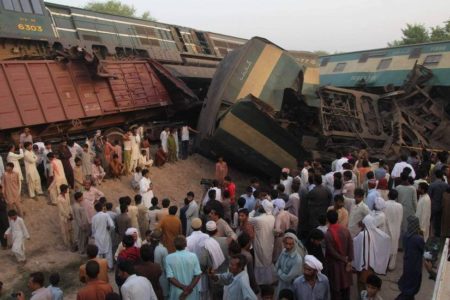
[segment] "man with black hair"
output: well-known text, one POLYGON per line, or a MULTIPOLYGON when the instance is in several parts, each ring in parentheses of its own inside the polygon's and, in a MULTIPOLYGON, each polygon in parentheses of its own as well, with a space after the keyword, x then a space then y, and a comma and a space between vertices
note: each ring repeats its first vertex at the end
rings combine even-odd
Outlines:
POLYGON ((398 197, 397 201, 403 206, 403 217, 401 229, 402 236, 407 230, 407 218, 412 215, 415 215, 417 207, 417 193, 414 187, 409 183, 409 177, 406 173, 402 173, 400 177, 401 183, 395 188, 398 193, 398 197))
POLYGON ((148 211, 148 207, 146 207, 142 201, 142 196, 140 195, 135 195, 135 197, 134 198, 138 213, 138 215, 137 215, 140 234, 141 238, 145 236, 145 232, 148 230, 149 226, 148 211))
POLYGON ((24 222, 22 218, 18 216, 17 212, 14 210, 9 210, 8 213, 9 223, 9 227, 4 234, 5 238, 9 235, 12 241, 12 251, 19 262, 24 263, 26 262, 25 249, 25 242, 24 244, 25 239, 30 239, 30 236, 24 222))
POLYGON ((111 270, 113 267, 113 262, 112 243, 110 233, 110 231, 115 229, 114 223, 110 217, 103 210, 103 205, 100 203, 96 203, 95 206, 96 213, 92 220, 92 235, 99 250, 99 257, 106 258, 108 262, 108 266, 111 270))
POLYGON ((158 219, 160 223, 161 221, 165 216, 169 215, 169 213, 170 199, 166 198, 163 198, 161 204, 162 202, 162 208, 158 211, 157 215, 157 219, 158 219))
POLYGON ((80 254, 84 254, 86 251, 86 247, 88 243, 88 239, 90 234, 90 227, 86 211, 83 203, 84 201, 82 192, 76 192, 74 195, 75 202, 73 205, 72 210, 74 219, 74 223, 76 227, 77 237, 77 242, 78 250, 80 254))
POLYGON ((57 204, 59 216, 60 224, 60 228, 65 246, 70 250, 73 246, 73 234, 72 225, 73 215, 72 208, 70 204, 69 189, 68 185, 64 184, 60 186, 60 193, 57 199, 57 204))
POLYGON ((140 259, 140 253, 139 249, 135 246, 135 241, 132 235, 125 235, 122 240, 122 246, 123 246, 122 250, 118 253, 117 260, 118 262, 127 260, 132 262, 135 263, 140 259))
POLYGON ((361 300, 383 300, 380 295, 379 293, 381 289, 382 284, 382 280, 377 275, 373 274, 372 274, 367 277, 366 284, 366 290, 361 291, 361 300))
POLYGON ((178 208, 175 206, 169 206, 169 215, 166 216, 161 220, 160 225, 163 234, 162 238, 162 242, 167 249, 171 253, 175 252, 175 248, 173 244, 173 241, 175 237, 182 234, 182 229, 181 220, 176 215, 178 208))
POLYGON ((306 240, 305 246, 307 250, 308 254, 312 255, 315 257, 323 264, 325 263, 324 250, 323 252, 322 244, 324 240, 325 234, 319 229, 316 228, 311 231, 307 241, 306 240))
POLYGON ((251 241, 253 241, 255 236, 255 231, 254 227, 249 221, 249 211, 245 208, 238 210, 238 215, 239 225, 236 231, 237 234, 245 233, 249 236, 251 241))
POLYGON ((187 193, 188 206, 185 213, 186 221, 186 236, 189 236, 192 232, 193 230, 191 225, 193 220, 198 217, 199 213, 199 208, 197 203, 194 198, 194 193, 191 191, 187 193))
POLYGON ((194 300, 199 299, 198 283, 202 273, 198 259, 196 255, 186 250, 186 238, 180 234, 173 241, 176 252, 169 254, 166 258, 166 264, 165 268, 167 277, 171 285, 170 290, 169 299, 179 299, 194 300))
MULTIPOLYGON (((30 300, 52 300, 52 294, 49 288, 44 287, 45 279, 45 275, 41 272, 33 272, 35 273, 31 273, 29 279, 28 284, 28 288, 32 291, 30 300)), ((19 293, 23 296, 23 292, 19 293)))
POLYGON ((327 265, 327 274, 330 281, 330 284, 332 299, 350 300, 350 287, 352 284, 352 273, 353 249, 353 240, 348 229, 338 224, 338 215, 336 211, 331 210, 327 212, 327 219, 329 223, 329 227, 325 237, 326 253, 325 258, 327 265))
POLYGON ((326 214, 327 210, 331 203, 332 195, 328 188, 322 185, 322 179, 321 175, 316 174, 314 177, 314 182, 315 186, 306 196, 304 200, 302 198, 300 211, 301 215, 299 218, 299 225, 302 235, 306 237, 308 232, 319 225, 317 220, 319 215, 326 214))
POLYGON ((434 236, 440 237, 441 231, 442 206, 442 202, 443 196, 449 186, 444 180, 443 173, 441 170, 435 170, 435 180, 429 185, 428 193, 431 199, 431 209, 432 211, 431 216, 431 220, 434 233, 434 236))
POLYGON ((405 154, 401 155, 399 161, 395 164, 393 170, 392 168, 391 177, 395 180, 396 178, 400 178, 400 177, 403 172, 404 168, 409 167, 411 170, 410 176, 414 179, 416 176, 416 174, 413 167, 408 163, 407 162, 407 155, 403 155, 405 154))
POLYGON ((139 182, 139 188, 140 194, 142 197, 142 201, 144 205, 147 209, 150 208, 151 204, 151 200, 154 196, 152 183, 150 179, 150 174, 149 170, 145 169, 143 169, 141 173, 142 177, 139 182))
POLYGON ((159 280, 159 279, 162 274, 162 269, 160 265, 153 262, 154 260, 154 252, 152 246, 149 244, 144 244, 140 249, 140 253, 141 261, 135 264, 135 271, 137 275, 142 276, 148 279, 151 283, 156 295, 159 299, 163 299, 163 295, 159 280))
POLYGON ((352 237, 355 237, 361 230, 361 223, 364 218, 370 211, 368 207, 364 202, 364 190, 360 188, 356 188, 354 192, 354 198, 349 215, 348 228, 352 237))
POLYGON ((86 211, 89 223, 92 224, 92 219, 93 217, 96 213, 94 206, 95 203, 102 197, 104 197, 104 193, 94 187, 92 187, 92 182, 89 180, 85 180, 83 183, 84 188, 83 195, 83 200, 82 204, 86 211))
POLYGON ((253 193, 254 191, 252 186, 248 186, 246 189, 246 193, 240 196, 245 199, 245 208, 248 209, 249 212, 253 211, 255 208, 256 201, 254 195, 253 197, 253 193))
MULTIPOLYGON (((97 257, 98 253, 98 247, 95 245, 91 244, 87 246, 86 255, 87 253, 88 262, 91 261, 96 261, 99 265, 99 270, 98 279, 99 279, 107 283, 109 282, 108 271, 108 265, 107 260, 103 258, 97 257)), ((84 264, 80 266, 79 271, 79 276, 80 282, 86 283, 88 278, 86 276, 86 264, 84 264)))
POLYGON ((247 263, 246 268, 248 274, 250 285, 255 294, 259 294, 259 287, 257 283, 255 278, 254 267, 254 262, 252 254, 250 253, 250 249, 251 245, 252 245, 250 236, 244 232, 242 232, 238 237, 238 242, 241 248, 241 254, 245 256, 246 258, 247 263))
POLYGON ((209 275, 212 280, 218 284, 224 285, 224 292, 223 299, 244 300, 248 300, 257 299, 257 297, 253 291, 250 286, 248 275, 245 271, 245 267, 247 263, 244 255, 239 254, 231 257, 229 265, 229 272, 216 275, 214 271, 210 271, 209 275))
POLYGON ((216 211, 215 208, 212 208, 208 215, 210 220, 214 221, 216 223, 217 229, 217 237, 226 237, 231 238, 236 241, 237 236, 228 224, 222 217, 219 212, 216 211))
POLYGON ((100 271, 100 266, 95 260, 91 260, 86 263, 86 268, 87 282, 85 286, 79 290, 77 296, 77 300, 105 300, 106 295, 113 292, 113 290, 110 284, 99 279, 98 275, 100 271))
POLYGON ((50 184, 48 187, 49 196, 49 200, 48 204, 54 205, 56 206, 58 194, 59 194, 59 189, 62 184, 68 184, 66 177, 64 168, 61 160, 56 158, 55 154, 52 152, 48 152, 47 156, 49 163, 49 180, 50 184))
POLYGON ((21 200, 21 189, 20 191, 21 183, 20 178, 17 172, 14 171, 14 165, 11 161, 6 164, 5 172, 2 177, 1 181, 8 208, 13 209, 17 211, 19 215, 23 215, 21 200))
POLYGON ((49 281, 50 285, 47 287, 50 291, 52 296, 52 300, 63 300, 63 291, 59 288, 60 277, 59 273, 51 273, 49 277, 49 281))
POLYGON ((391 237, 391 247, 390 258, 388 268, 390 270, 394 270, 396 263, 396 259, 398 251, 399 240, 401 231, 401 226, 403 218, 403 206, 397 202, 398 194, 397 190, 393 189, 388 192, 388 201, 386 201, 386 206, 384 211, 386 218, 386 230, 387 234, 391 237))
POLYGON ((24 142, 24 149, 25 149, 24 153, 25 175, 28 187, 29 194, 30 198, 34 198, 38 195, 43 195, 41 184, 41 179, 39 173, 37 169, 37 162, 38 158, 32 149, 33 147, 32 143, 28 142, 24 142))
POLYGON ((121 240, 125 234, 125 232, 128 228, 132 227, 131 224, 131 220, 128 214, 128 207, 125 203, 121 203, 120 208, 121 214, 117 217, 116 221, 117 227, 116 226, 116 231, 119 236, 120 241, 121 240))
POLYGON ((426 182, 420 182, 418 186, 417 192, 419 197, 417 205, 416 215, 419 219, 421 229, 423 233, 424 240, 427 241, 429 236, 429 232, 431 215, 431 199, 427 193, 429 186, 426 182))

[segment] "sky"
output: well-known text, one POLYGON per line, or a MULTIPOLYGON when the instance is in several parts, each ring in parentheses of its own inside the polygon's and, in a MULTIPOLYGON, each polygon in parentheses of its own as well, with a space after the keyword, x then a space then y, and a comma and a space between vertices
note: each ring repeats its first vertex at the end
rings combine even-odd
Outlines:
MULTIPOLYGON (((245 38, 256 36, 264 37, 284 48, 290 50, 302 50, 311 51, 322 50, 330 52, 345 52, 386 47, 388 42, 402 38, 401 30, 408 23, 414 23, 423 24, 428 27, 435 26, 443 26, 443 22, 450 19, 450 0, 284 0, 130 0, 124 0, 123 3, 134 5, 138 13, 149 11, 154 18, 161 22, 185 26, 201 30, 215 32, 245 38)), ((47 0, 51 2, 80 7, 86 4, 89 0, 47 0)))

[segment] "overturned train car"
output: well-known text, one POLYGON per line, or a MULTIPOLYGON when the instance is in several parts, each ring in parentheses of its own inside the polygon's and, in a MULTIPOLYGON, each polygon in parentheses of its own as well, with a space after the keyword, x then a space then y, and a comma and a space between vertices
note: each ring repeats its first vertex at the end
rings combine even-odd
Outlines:
POLYGON ((228 55, 220 64, 211 85, 199 119, 198 128, 201 132, 199 146, 200 151, 215 156, 223 155, 245 168, 271 175, 276 174, 282 167, 295 167, 298 160, 319 157, 324 160, 333 160, 335 151, 349 151, 365 147, 374 156, 390 159, 395 157, 405 149, 417 147, 448 149, 450 145, 448 140, 449 118, 446 109, 447 100, 432 98, 437 89, 432 83, 442 79, 434 77, 432 70, 415 62, 409 70, 399 75, 392 85, 385 86, 381 89, 368 89, 360 86, 338 87, 328 85, 319 87, 319 61, 312 53, 288 52, 262 38, 253 38, 247 44, 228 55))
MULTIPOLYGON (((314 95, 301 95, 302 89, 312 90, 311 87, 318 84, 318 72, 312 67, 306 67, 306 62, 302 64, 302 54, 297 52, 295 57, 276 45, 262 38, 252 38, 247 44, 229 54, 220 64, 215 74, 206 98, 199 118, 198 127, 200 134, 197 148, 203 153, 216 156, 225 156, 242 167, 266 174, 272 174, 279 171, 283 167, 296 167, 298 158, 302 157, 306 158, 309 154, 302 146, 302 142, 286 129, 290 125, 290 121, 286 118, 286 108, 302 97, 307 98, 314 95)), ((311 59, 311 54, 307 53, 308 59, 311 59)))

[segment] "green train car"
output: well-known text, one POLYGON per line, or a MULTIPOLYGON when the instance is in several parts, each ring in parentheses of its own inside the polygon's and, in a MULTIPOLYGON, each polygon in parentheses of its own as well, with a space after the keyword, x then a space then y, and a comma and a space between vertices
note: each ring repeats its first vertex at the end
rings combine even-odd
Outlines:
POLYGON ((44 2, 40 0, 0 0, 0 56, 0 60, 23 59, 32 59, 48 57, 58 51, 78 51, 82 49, 90 53, 95 53, 99 59, 120 58, 128 57, 135 58, 151 58, 168 65, 168 69, 178 77, 191 78, 204 78, 211 79, 218 63, 227 53, 245 43, 245 39, 195 29, 186 27, 96 12, 68 6, 44 2))
POLYGON ((363 87, 368 89, 381 88, 388 86, 398 87, 402 86, 416 63, 424 66, 432 71, 434 77, 430 80, 429 84, 433 86, 450 87, 450 41, 438 42, 370 50, 345 53, 324 56, 320 57, 320 84, 323 86, 332 86, 348 88, 359 88, 363 87))
POLYGON ((301 137, 293 135, 291 130, 286 130, 290 123, 288 114, 304 103, 299 98, 309 101, 313 101, 319 81, 317 65, 317 58, 313 53, 301 52, 291 53, 262 38, 255 37, 238 49, 229 54, 220 64, 210 86, 208 93, 201 111, 197 128, 200 132, 198 139, 198 148, 202 153, 212 156, 223 156, 242 168, 270 176, 279 172, 284 167, 295 168, 299 159, 311 158, 311 152, 303 147, 303 142, 301 137))

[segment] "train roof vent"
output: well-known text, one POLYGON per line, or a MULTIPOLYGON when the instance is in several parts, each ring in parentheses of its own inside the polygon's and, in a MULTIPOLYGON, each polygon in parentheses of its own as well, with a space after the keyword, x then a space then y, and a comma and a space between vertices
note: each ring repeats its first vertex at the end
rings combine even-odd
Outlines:
POLYGON ((329 60, 329 57, 324 57, 326 58, 322 58, 320 63, 320 67, 324 67, 328 64, 329 60))
POLYGON ((361 63, 363 63, 367 61, 369 57, 369 54, 368 53, 365 53, 361 54, 361 55, 358 62, 361 63))
POLYGON ((421 54, 422 48, 420 47, 414 47, 416 48, 411 49, 409 57, 409 59, 412 59, 419 58, 421 54))

